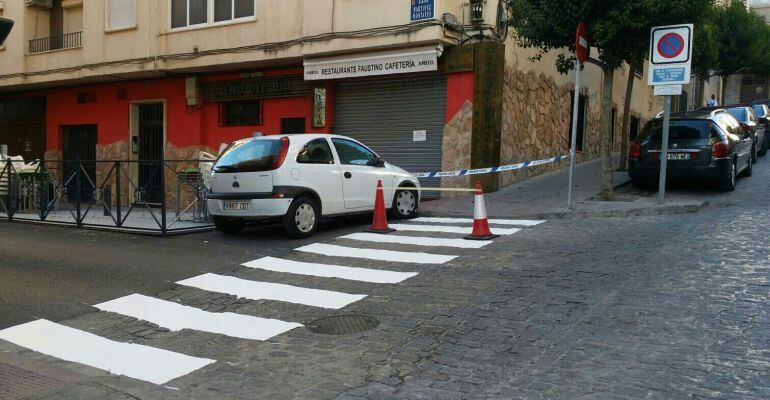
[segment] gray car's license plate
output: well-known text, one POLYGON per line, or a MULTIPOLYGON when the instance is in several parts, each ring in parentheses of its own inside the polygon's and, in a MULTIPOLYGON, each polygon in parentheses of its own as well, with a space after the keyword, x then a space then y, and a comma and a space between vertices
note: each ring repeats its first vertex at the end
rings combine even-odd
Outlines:
POLYGON ((668 154, 667 155, 667 159, 670 160, 690 160, 692 156, 688 153, 670 153, 668 154))
POLYGON ((222 208, 226 211, 246 211, 250 210, 251 203, 248 201, 225 201, 222 208))

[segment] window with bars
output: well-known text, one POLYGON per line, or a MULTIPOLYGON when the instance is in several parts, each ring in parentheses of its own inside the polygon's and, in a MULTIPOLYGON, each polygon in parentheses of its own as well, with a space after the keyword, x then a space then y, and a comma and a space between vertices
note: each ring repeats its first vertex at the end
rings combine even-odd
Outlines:
POLYGON ((242 101, 219 102, 219 126, 237 126, 262 125, 262 102, 259 100, 244 100, 242 101))
POLYGON ((190 26, 225 23, 229 21, 234 21, 250 19, 255 16, 255 4, 256 0, 170 0, 171 8, 171 28, 181 28, 190 26))

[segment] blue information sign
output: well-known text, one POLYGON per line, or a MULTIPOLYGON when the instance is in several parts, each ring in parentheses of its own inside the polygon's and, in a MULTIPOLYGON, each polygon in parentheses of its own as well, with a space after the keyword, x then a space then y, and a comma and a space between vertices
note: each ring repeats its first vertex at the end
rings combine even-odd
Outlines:
POLYGON ((678 82, 683 81, 685 73, 685 68, 663 68, 659 69, 653 69, 653 82, 655 83, 678 82))
POLYGON ((430 19, 434 18, 434 0, 411 0, 411 21, 414 21, 426 19, 430 19))

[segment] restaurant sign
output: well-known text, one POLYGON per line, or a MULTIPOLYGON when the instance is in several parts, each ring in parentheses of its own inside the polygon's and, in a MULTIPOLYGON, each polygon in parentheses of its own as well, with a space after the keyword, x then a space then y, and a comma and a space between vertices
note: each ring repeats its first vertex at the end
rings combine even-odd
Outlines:
POLYGON ((304 63, 305 80, 319 80, 348 78, 409 73, 433 71, 438 70, 438 59, 443 48, 439 45, 426 48, 414 49, 400 52, 374 53, 366 56, 350 57, 339 57, 323 59, 306 59, 304 63))
POLYGON ((297 75, 283 76, 222 81, 211 82, 202 84, 202 96, 204 101, 221 101, 247 99, 261 99, 287 97, 309 96, 311 92, 311 88, 309 84, 303 80, 301 76, 297 75))

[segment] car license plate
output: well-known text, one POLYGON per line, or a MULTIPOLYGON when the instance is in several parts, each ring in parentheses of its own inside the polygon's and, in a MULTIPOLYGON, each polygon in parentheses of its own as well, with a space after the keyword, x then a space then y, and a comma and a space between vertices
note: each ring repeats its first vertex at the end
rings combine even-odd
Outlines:
POLYGON ((690 160, 692 156, 688 153, 670 153, 668 154, 667 155, 667 159, 670 160, 690 160))
POLYGON ((226 211, 245 211, 250 210, 251 203, 248 201, 225 201, 223 209, 226 211))

